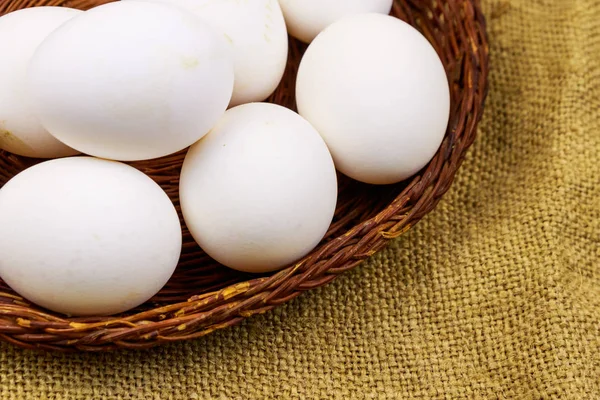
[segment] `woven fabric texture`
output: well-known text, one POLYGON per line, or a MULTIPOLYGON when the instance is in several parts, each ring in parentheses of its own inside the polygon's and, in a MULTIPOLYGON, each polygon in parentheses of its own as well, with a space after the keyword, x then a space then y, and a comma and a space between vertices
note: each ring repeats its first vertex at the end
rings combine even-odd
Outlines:
POLYGON ((0 345, 0 399, 264 399, 310 398, 499 399, 599 399, 600 395, 600 6, 599 0, 484 0, 491 43, 491 90, 479 136, 450 192, 432 214, 385 250, 326 287, 308 293, 270 313, 199 340, 157 348, 149 351, 62 355, 23 351, 6 344, 0 345))

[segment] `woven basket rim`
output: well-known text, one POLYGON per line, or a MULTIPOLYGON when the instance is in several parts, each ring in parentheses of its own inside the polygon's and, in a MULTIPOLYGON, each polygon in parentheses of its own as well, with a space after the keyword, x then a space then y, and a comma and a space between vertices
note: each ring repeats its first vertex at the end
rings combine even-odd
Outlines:
MULTIPOLYGON (((380 250, 391 240, 403 234, 435 207, 450 187, 456 173, 475 138, 477 126, 481 118, 488 90, 489 53, 485 19, 479 0, 437 0, 430 2, 415 0, 395 0, 392 13, 419 28, 436 49, 444 62, 451 84, 453 101, 449 126, 441 147, 427 167, 409 181, 377 190, 396 190, 392 200, 380 207, 375 202, 367 217, 346 230, 353 217, 351 209, 332 224, 328 240, 299 262, 281 271, 240 281, 240 275, 235 283, 189 297, 155 307, 147 307, 122 316, 90 318, 68 318, 33 306, 5 286, 0 287, 0 339, 25 348, 65 351, 103 351, 121 348, 146 348, 163 343, 193 339, 236 324, 253 315, 263 313, 298 296, 303 292, 327 284, 340 274, 351 269, 380 250)), ((111 0, 8 0, 0 6, 0 15, 33 5, 62 5, 82 9, 111 0)), ((169 184, 169 177, 180 165, 182 153, 164 160, 160 166, 144 163, 135 165, 160 183, 169 184)), ((0 151, 0 187, 13 173, 7 171, 26 168, 27 161, 0 151)), ((290 39, 290 59, 298 59, 304 46, 290 39)), ((362 194, 373 196, 371 187, 361 186, 362 194)), ((291 91, 282 85, 278 96, 285 96, 285 90, 291 91)), ((357 193, 354 185, 351 194, 357 193)))

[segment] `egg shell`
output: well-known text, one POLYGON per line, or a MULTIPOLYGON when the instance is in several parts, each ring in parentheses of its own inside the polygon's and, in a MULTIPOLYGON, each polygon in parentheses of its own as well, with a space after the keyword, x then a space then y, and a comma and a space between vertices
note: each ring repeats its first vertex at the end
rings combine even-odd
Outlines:
POLYGON ((39 47, 32 60, 29 71, 29 86, 34 107, 42 122, 52 135, 81 152, 103 158, 127 161, 149 159, 165 156, 186 148, 206 134, 226 109, 233 91, 233 60, 225 39, 197 17, 176 7, 146 2, 129 1, 111 3, 94 8, 72 19, 51 34, 39 47))
POLYGON ((54 158, 74 155, 78 152, 55 139, 41 124, 31 106, 27 88, 27 72, 30 61, 35 51, 42 41, 53 31, 65 22, 82 13, 82 11, 64 7, 35 7, 15 11, 0 17, 0 52, 2 59, 0 66, 0 148, 15 154, 28 157, 45 158, 54 158))
POLYGON ((66 314, 87 316, 115 314, 135 307, 149 299, 163 287, 172 274, 178 262, 182 244, 181 228, 177 212, 165 192, 151 179, 133 167, 117 162, 86 157, 73 157, 44 162, 21 172, 0 189, 0 276, 12 288, 28 300, 54 311, 66 314))
POLYGON ((146 0, 179 6, 193 13, 222 33, 233 52, 235 73, 235 80, 232 98, 230 103, 231 107, 245 103, 263 101, 273 93, 281 80, 284 73, 288 52, 288 40, 286 26, 278 0, 146 0))
POLYGON ((191 147, 185 159, 181 176, 180 191, 181 206, 186 223, 195 240, 212 258, 229 267, 246 272, 264 272, 276 270, 296 261, 312 250, 324 236, 333 218, 337 199, 337 179, 332 159, 324 142, 312 126, 297 114, 281 106, 262 103, 252 103, 230 109, 207 136, 191 147))
POLYGON ((331 25, 312 42, 302 59, 297 78, 296 97, 299 113, 314 125, 329 147, 338 170, 354 179, 371 184, 391 184, 407 179, 423 168, 433 157, 441 144, 448 124, 450 108, 450 94, 448 81, 442 62, 429 42, 415 29, 408 24, 394 17, 377 14, 363 14, 347 17, 331 25))
POLYGON ((393 0, 279 0, 285 19, 288 31, 290 35, 306 43, 310 43, 316 36, 328 26, 346 16, 364 13, 374 13, 389 14, 393 4, 393 0))

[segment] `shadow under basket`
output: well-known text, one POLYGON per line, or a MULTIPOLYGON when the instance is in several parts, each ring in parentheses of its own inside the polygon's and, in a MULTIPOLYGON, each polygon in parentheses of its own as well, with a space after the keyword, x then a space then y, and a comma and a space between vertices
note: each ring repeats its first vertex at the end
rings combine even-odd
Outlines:
MULTIPOLYGON (((329 283, 340 274, 356 266, 412 227, 426 214, 432 210, 450 186, 467 150, 474 140, 487 93, 488 47, 484 18, 478 0, 395 0, 392 14, 418 28, 433 45, 444 63, 450 84, 452 102, 450 122, 444 141, 433 160, 416 176, 406 182, 387 186, 374 186, 358 183, 340 175, 338 204, 334 219, 326 237, 316 249, 298 263, 278 272, 258 276, 238 272, 219 265, 199 248, 185 227, 182 257, 174 275, 160 293, 143 305, 124 314, 110 317, 69 318, 40 308, 29 303, 0 281, 0 339, 21 347, 54 350, 104 351, 119 348, 145 348, 168 342, 193 339, 236 324, 255 314, 263 313, 298 296, 303 292, 329 283)), ((178 195, 179 174, 185 151, 157 160, 129 163, 153 178, 170 196, 181 216, 178 195)), ((287 71, 279 87, 268 101, 295 109, 294 93, 296 72, 306 46, 291 38, 287 71)), ((104 0, 4 0, 0 2, 0 15, 22 8, 37 6, 61 6, 88 9, 110 1, 104 0)), ((0 151, 0 187, 22 170, 40 161, 21 157, 0 151)))

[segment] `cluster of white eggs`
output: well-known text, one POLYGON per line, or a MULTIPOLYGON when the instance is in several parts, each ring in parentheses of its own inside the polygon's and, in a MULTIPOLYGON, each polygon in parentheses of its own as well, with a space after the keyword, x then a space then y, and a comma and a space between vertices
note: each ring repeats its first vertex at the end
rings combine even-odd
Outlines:
POLYGON ((435 154, 444 136, 449 116, 449 87, 441 61, 427 39, 407 24, 389 15, 393 0, 124 0, 83 11, 58 7, 42 7, 20 10, 0 17, 0 141, 0 149, 22 156, 55 159, 38 164, 18 174, 0 189, 0 277, 22 296, 48 309, 71 315, 106 315, 126 311, 150 299, 168 282, 181 255, 182 232, 176 209, 165 192, 148 176, 121 161, 147 160, 166 156, 189 147, 181 172, 180 199, 183 216, 194 239, 209 255, 227 267, 250 272, 266 272, 281 268, 305 256, 322 240, 333 218, 337 197, 336 169, 352 178, 371 184, 389 184, 404 180, 422 169, 435 154), (288 34, 310 44, 300 64, 296 86, 297 113, 277 105, 264 103, 282 80, 288 54, 288 34))

